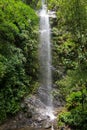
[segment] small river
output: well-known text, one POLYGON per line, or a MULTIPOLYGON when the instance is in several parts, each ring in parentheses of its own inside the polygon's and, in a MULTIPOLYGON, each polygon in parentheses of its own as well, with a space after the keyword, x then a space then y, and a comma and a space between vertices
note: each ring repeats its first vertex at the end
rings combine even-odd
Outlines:
MULTIPOLYGON (((15 129, 18 130, 46 130, 46 129, 42 128, 40 129, 36 128, 32 128, 28 127, 27 128, 15 129)), ((52 129, 48 129, 47 130, 51 130, 52 129)))

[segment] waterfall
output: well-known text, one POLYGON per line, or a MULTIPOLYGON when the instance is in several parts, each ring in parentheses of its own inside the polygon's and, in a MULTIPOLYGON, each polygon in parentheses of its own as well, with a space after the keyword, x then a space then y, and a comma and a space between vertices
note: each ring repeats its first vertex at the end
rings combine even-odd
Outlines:
POLYGON ((54 117, 52 113, 53 107, 53 101, 51 91, 52 93, 52 75, 51 66, 52 62, 51 49, 51 34, 50 30, 51 30, 50 28, 49 17, 46 5, 45 4, 45 0, 42 0, 42 8, 40 12, 40 38, 39 53, 40 69, 40 80, 41 86, 39 90, 40 98, 43 103, 48 107, 47 110, 48 108, 47 114, 53 119, 54 117))

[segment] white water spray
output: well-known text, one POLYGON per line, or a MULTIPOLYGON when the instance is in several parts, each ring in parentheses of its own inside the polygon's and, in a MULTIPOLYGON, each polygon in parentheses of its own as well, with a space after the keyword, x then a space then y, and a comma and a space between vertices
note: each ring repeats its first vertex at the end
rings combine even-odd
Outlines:
POLYGON ((42 8, 40 12, 40 41, 39 52, 40 68, 40 74, 41 72, 40 77, 41 81, 39 82, 41 82, 41 86, 39 92, 41 101, 47 106, 46 112, 45 114, 50 117, 50 120, 54 120, 55 118, 54 114, 53 113, 53 100, 51 92, 52 92, 52 73, 51 68, 52 64, 51 66, 52 61, 51 50, 51 37, 50 33, 51 35, 50 29, 51 31, 50 27, 49 16, 46 5, 45 4, 45 0, 42 0, 42 8))
POLYGON ((40 44, 39 51, 40 55, 39 53, 40 57, 40 66, 41 76, 40 74, 41 82, 41 88, 43 92, 42 97, 43 98, 41 98, 45 105, 46 104, 48 106, 52 107, 51 108, 53 107, 52 103, 53 105, 52 100, 52 93, 51 95, 52 87, 52 79, 51 64, 51 49, 50 34, 50 27, 49 20, 49 16, 47 12, 47 8, 45 4, 44 5, 44 0, 42 2, 43 6, 42 4, 42 10, 40 12, 40 44))

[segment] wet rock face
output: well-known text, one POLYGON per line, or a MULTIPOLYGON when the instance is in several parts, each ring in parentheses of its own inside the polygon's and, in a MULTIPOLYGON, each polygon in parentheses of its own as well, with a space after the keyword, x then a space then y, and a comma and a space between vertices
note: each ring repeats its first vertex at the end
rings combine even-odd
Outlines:
MULTIPOLYGON (((63 99, 62 95, 61 95, 59 90, 58 89, 55 85, 53 85, 52 92, 52 94, 53 104, 52 104, 54 107, 55 108, 61 107, 65 105, 65 101, 63 99)), ((38 90, 38 94, 37 92, 38 97, 40 97, 40 99, 43 103, 47 105, 46 98, 47 100, 49 95, 47 95, 47 90, 46 89, 42 89, 41 86, 38 90)), ((43 105, 42 104, 42 106, 43 106, 43 105)))
POLYGON ((52 127, 50 122, 46 122, 45 121, 44 126, 43 128, 48 129, 52 127))
MULTIPOLYGON (((17 115, 17 116, 14 117, 8 121, 3 125, 1 126, 0 130, 12 130, 21 128, 29 126, 30 127, 32 127, 39 130, 39 129, 43 130, 44 129, 50 129, 52 124, 52 121, 50 119, 50 115, 51 114, 47 113, 47 109, 49 113, 49 108, 46 107, 40 100, 37 96, 31 96, 33 97, 29 97, 25 98, 23 103, 21 103, 22 112, 21 110, 17 115)), ((56 114, 58 113, 54 112, 55 115, 58 115, 56 114)))

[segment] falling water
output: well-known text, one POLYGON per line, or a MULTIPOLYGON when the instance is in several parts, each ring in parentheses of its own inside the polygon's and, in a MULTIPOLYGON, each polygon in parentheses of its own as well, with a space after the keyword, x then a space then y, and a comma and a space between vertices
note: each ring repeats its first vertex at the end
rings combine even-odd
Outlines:
POLYGON ((40 97, 42 101, 46 105, 50 108, 49 109, 48 111, 52 111, 53 107, 53 103, 51 91, 52 91, 52 77, 51 64, 52 60, 51 51, 51 44, 50 40, 51 42, 50 35, 51 37, 50 32, 49 16, 47 10, 47 8, 45 4, 45 0, 42 0, 42 8, 40 12, 40 44, 39 51, 40 65, 40 69, 41 75, 40 73, 41 84, 40 93, 40 97))

